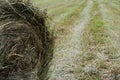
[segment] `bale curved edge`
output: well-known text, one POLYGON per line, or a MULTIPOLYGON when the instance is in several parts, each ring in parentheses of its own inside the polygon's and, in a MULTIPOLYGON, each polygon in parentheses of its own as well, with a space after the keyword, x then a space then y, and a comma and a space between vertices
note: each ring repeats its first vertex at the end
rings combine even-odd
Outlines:
POLYGON ((0 0, 0 79, 3 80, 46 80, 48 79, 47 74, 49 69, 49 65, 53 57, 53 36, 50 32, 48 28, 49 27, 47 23, 47 13, 44 11, 40 10, 32 5, 29 1, 19 0, 0 0))

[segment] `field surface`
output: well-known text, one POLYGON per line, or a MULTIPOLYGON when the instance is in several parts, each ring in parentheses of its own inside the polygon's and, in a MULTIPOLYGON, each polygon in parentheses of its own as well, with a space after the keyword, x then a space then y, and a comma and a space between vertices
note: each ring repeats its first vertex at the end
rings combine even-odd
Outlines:
POLYGON ((50 24, 50 30, 54 32, 55 39, 54 56, 51 65, 49 73, 51 75, 47 75, 50 77, 49 80, 120 80, 120 0, 33 0, 34 4, 35 5, 43 9, 47 9, 48 15, 50 18, 49 22, 50 24))

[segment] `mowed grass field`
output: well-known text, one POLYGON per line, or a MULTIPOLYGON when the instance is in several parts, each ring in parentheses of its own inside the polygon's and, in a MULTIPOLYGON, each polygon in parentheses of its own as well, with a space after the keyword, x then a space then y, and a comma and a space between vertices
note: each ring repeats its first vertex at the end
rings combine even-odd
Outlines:
POLYGON ((50 71, 49 80, 120 80, 120 0, 33 0, 33 4, 41 8, 42 9, 47 9, 47 11, 49 18, 50 30, 54 32, 55 39, 54 56, 53 60, 51 64, 50 71))
POLYGON ((63 30, 68 28, 64 28, 68 26, 70 27, 72 25, 76 24, 77 19, 81 18, 80 17, 79 15, 82 10, 84 7, 86 3, 86 0, 82 1, 82 0, 81 1, 79 0, 73 1, 75 0, 45 0, 43 1, 39 0, 41 1, 37 0, 32 1, 34 2, 34 5, 36 5, 43 9, 47 9, 47 12, 50 19, 50 23, 52 24, 51 28, 55 31, 59 31, 60 32, 56 33, 56 35, 59 34, 61 34, 63 30))

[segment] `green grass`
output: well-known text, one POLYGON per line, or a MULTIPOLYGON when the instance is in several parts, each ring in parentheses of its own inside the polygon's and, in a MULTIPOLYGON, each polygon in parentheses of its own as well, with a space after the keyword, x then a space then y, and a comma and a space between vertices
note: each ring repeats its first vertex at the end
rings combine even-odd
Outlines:
POLYGON ((106 11, 106 15, 107 13, 105 21, 106 23, 107 32, 109 36, 107 39, 109 42, 109 46, 113 48, 108 48, 105 53, 108 54, 110 59, 116 59, 116 56, 117 58, 119 54, 120 56, 120 49, 118 48, 119 44, 120 37, 118 36, 120 33, 120 19, 119 21, 120 17, 120 12, 119 5, 118 5, 119 3, 120 5, 119 0, 114 0, 116 1, 107 1, 104 5, 104 7, 109 11, 106 11))
MULTIPOLYGON (((115 34, 117 35, 118 32, 119 35, 120 28, 118 18, 120 17, 119 14, 120 13, 118 9, 117 9, 118 7, 107 5, 110 4, 110 0, 109 3, 107 2, 108 4, 105 3, 106 8, 109 10, 109 14, 108 12, 104 13, 107 14, 108 18, 109 19, 105 21, 103 18, 102 13, 103 12, 100 12, 98 5, 98 3, 94 2, 93 11, 92 9, 91 15, 93 16, 91 20, 84 30, 82 38, 82 43, 83 41, 82 45, 83 55, 81 55, 83 63, 82 61, 82 67, 84 67, 89 64, 91 64, 91 65, 96 67, 97 68, 100 73, 98 74, 102 74, 101 76, 97 75, 96 75, 89 73, 86 75, 84 75, 84 80, 100 80, 102 79, 98 79, 103 76, 104 76, 99 70, 106 70, 111 73, 107 74, 107 75, 112 74, 116 73, 118 71, 112 70, 115 72, 113 73, 112 73, 110 67, 114 67, 113 66, 117 68, 120 66, 118 63, 118 61, 114 62, 112 60, 112 59, 117 60, 115 59, 119 60, 119 56, 117 55, 119 55, 118 50, 119 52, 119 48, 115 47, 119 45, 119 43, 118 40, 120 40, 120 38, 117 36, 115 36, 115 34), (102 54, 103 56, 98 59, 99 56, 97 57, 98 54, 102 54), (108 65, 109 61, 114 64, 113 64, 108 65), (108 61, 104 60, 106 59, 110 60, 108 61), (116 44, 114 43, 118 43, 118 44, 116 44), (111 32, 112 31, 114 32, 111 32)), ((114 4, 116 4, 115 2, 114 4)))
MULTIPOLYGON (((104 44, 105 46, 105 40, 106 36, 105 32, 104 23, 100 16, 101 15, 95 15, 97 16, 93 16, 95 17, 93 18, 85 29, 83 33, 83 44, 82 42, 83 46, 83 54, 84 52, 83 59, 83 67, 87 65, 88 64, 97 64, 96 68, 97 67, 102 68, 106 68, 106 65, 103 64, 105 64, 104 61, 95 61, 98 63, 93 63, 97 58, 96 59, 96 55, 99 51, 104 44)), ((94 74, 90 73, 87 73, 89 74, 84 76, 86 77, 85 80, 100 80, 98 77, 100 76, 95 74, 98 74, 97 72, 94 74)))
POLYGON ((113 48, 109 48, 106 53, 108 54, 110 59, 114 59, 115 60, 114 63, 115 64, 117 65, 115 66, 120 68, 120 64, 118 62, 120 59, 120 47, 119 46, 120 42, 119 44, 120 38, 119 34, 120 36, 120 19, 119 21, 120 17, 120 10, 119 6, 120 8, 120 4, 119 0, 115 0, 113 1, 109 2, 111 1, 109 1, 103 5, 107 8, 108 11, 106 11, 106 15, 107 13, 106 17, 108 17, 106 21, 105 19, 106 23, 106 28, 107 26, 109 36, 108 39, 111 43, 110 46, 115 47, 113 48), (112 49, 112 53, 111 51, 112 49))
MULTIPOLYGON (((104 69, 108 66, 106 66, 104 61, 100 60, 97 60, 97 56, 96 58, 97 53, 101 53, 103 50, 101 48, 106 45, 106 39, 108 36, 106 32, 105 22, 103 20, 99 11, 98 5, 95 1, 94 4, 91 14, 93 16, 89 23, 85 28, 83 32, 82 41, 82 51, 83 49, 82 53, 83 51, 82 60, 83 61, 82 64, 83 62, 82 66, 84 67, 88 65, 88 64, 92 64, 91 65, 96 67, 94 68, 100 68, 104 69)), ((100 80, 100 77, 98 71, 97 73, 97 69, 94 73, 94 69, 90 72, 86 74, 88 75, 83 75, 84 79, 85 80, 100 80)))
MULTIPOLYGON (((85 46, 91 46, 92 47, 100 45, 105 44, 105 39, 107 36, 106 32, 105 31, 106 29, 104 25, 104 21, 102 20, 101 15, 102 14, 98 13, 94 15, 93 16, 93 17, 86 28, 85 29, 84 31, 86 32, 82 35, 87 36, 83 39, 87 40, 83 43, 85 43, 85 46), (87 39, 88 40, 85 39, 86 37, 87 39)), ((99 9, 98 7, 98 4, 95 4, 93 7, 92 13, 90 14, 95 13, 93 12, 99 9)))

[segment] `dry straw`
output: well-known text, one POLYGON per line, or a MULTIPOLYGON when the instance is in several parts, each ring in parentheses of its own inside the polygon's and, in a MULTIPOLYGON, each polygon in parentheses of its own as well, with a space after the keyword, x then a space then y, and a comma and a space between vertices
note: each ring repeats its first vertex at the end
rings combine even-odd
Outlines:
POLYGON ((49 64, 53 56, 52 52, 53 46, 53 41, 52 34, 49 32, 47 22, 47 17, 46 12, 34 7, 29 1, 17 0, 0 0, 0 80, 46 80, 49 67, 49 64))

